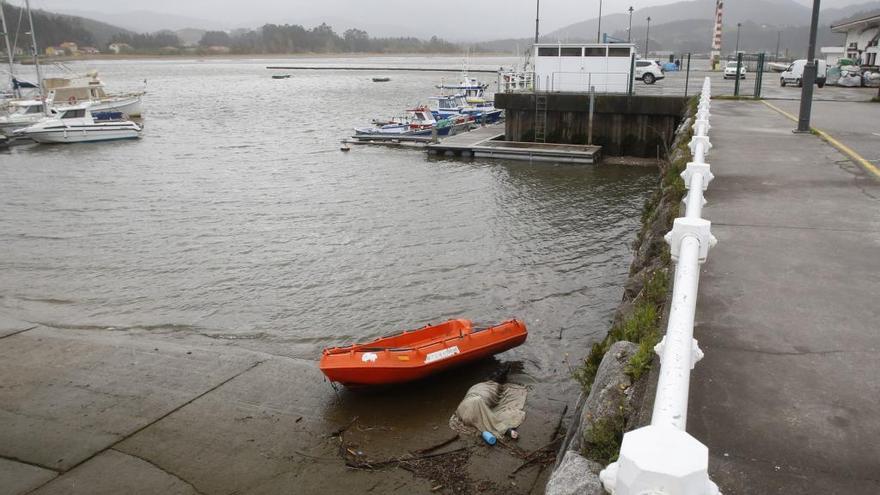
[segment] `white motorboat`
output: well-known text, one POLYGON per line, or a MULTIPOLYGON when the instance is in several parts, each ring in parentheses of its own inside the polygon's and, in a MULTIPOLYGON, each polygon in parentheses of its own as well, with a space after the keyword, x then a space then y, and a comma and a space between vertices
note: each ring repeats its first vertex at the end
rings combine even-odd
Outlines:
POLYGON ((139 138, 142 131, 141 126, 131 121, 121 112, 103 111, 95 111, 91 108, 91 104, 83 104, 60 109, 58 109, 58 115, 14 132, 14 136, 28 138, 40 143, 77 143, 139 138))
POLYGON ((61 78, 47 78, 42 81, 46 91, 47 101, 52 106, 73 105, 85 102, 90 102, 92 111, 96 112, 100 111, 121 112, 131 117, 141 117, 143 112, 142 103, 143 92, 137 92, 117 94, 106 94, 104 83, 99 79, 97 71, 90 71, 85 80, 61 78))
POLYGON ((44 113, 43 103, 38 100, 14 100, 8 103, 8 113, 0 117, 0 133, 10 135, 16 130, 30 126, 53 116, 57 113, 54 109, 49 109, 49 116, 44 113))

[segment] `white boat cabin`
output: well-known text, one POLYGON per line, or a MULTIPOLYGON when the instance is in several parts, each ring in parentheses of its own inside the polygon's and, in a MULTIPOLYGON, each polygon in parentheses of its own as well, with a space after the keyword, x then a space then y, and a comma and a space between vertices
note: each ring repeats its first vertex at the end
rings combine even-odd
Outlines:
MULTIPOLYGON (((44 107, 42 102, 38 100, 20 100, 18 101, 14 101, 9 104, 9 108, 8 115, 27 115, 44 114, 44 107)), ((55 112, 50 109, 50 114, 55 112)))
POLYGON ((96 76, 85 82, 74 81, 70 79, 62 78, 50 78, 44 79, 43 83, 47 96, 47 100, 59 105, 75 105, 82 102, 94 101, 98 101, 109 96, 105 93, 103 84, 96 76))
POLYGON ((596 92, 605 93, 627 92, 631 78, 632 62, 635 52, 634 44, 624 43, 540 43, 535 45, 535 90, 540 91, 583 92, 589 91, 592 86, 596 92))

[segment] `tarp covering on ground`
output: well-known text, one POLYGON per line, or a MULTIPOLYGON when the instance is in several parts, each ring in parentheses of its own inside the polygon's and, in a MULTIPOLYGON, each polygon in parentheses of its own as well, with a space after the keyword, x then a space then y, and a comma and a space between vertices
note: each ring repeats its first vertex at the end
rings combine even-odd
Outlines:
POLYGON ((528 391, 525 386, 516 384, 502 384, 492 381, 487 381, 472 386, 468 391, 464 399, 459 405, 450 421, 450 426, 455 430, 460 431, 462 426, 474 428, 477 432, 488 431, 499 437, 509 430, 520 426, 525 418, 524 408, 528 391))

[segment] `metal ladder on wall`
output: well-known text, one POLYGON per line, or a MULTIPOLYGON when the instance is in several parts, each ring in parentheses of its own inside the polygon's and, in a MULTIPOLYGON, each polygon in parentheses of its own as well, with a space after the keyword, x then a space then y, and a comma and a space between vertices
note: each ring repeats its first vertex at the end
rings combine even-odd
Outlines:
POLYGON ((536 107, 535 114, 534 137, 534 142, 539 143, 545 143, 546 141, 547 102, 547 97, 546 93, 536 93, 536 107))

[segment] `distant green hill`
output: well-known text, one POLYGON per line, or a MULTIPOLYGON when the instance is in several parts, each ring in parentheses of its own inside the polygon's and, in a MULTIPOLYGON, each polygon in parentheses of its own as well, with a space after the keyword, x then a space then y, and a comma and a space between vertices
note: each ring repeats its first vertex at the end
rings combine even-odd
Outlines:
MULTIPOLYGON (((64 42, 74 42, 81 46, 91 46, 103 49, 114 35, 125 34, 134 34, 129 31, 119 27, 85 18, 57 14, 39 10, 32 11, 38 47, 42 54, 46 47, 59 45, 64 42)), ((4 3, 3 6, 12 42, 28 54, 30 45, 29 26, 27 16, 23 9, 4 3)))
MULTIPOLYGON (((804 56, 808 42, 810 9, 789 0, 738 0, 725 3, 723 38, 722 46, 724 53, 733 52, 736 46, 737 22, 742 23, 739 48, 746 51, 774 53, 778 44, 781 55, 804 56)), ((644 8, 634 11, 631 40, 640 48, 645 46, 646 18, 651 17, 649 48, 653 51, 691 52, 706 55, 710 50, 714 24, 714 0, 686 0, 660 6, 644 8)), ((830 32, 830 24, 857 13, 880 8, 880 1, 874 0, 865 3, 821 10, 817 46, 838 46, 845 40, 843 35, 830 32)), ((541 36, 541 42, 596 42, 599 26, 598 19, 591 19, 566 26, 541 36)), ((613 14, 602 17, 601 31, 619 39, 627 39, 629 16, 625 14, 613 14)), ((530 38, 485 41, 478 44, 480 49, 498 51, 527 50, 533 42, 530 38)))

